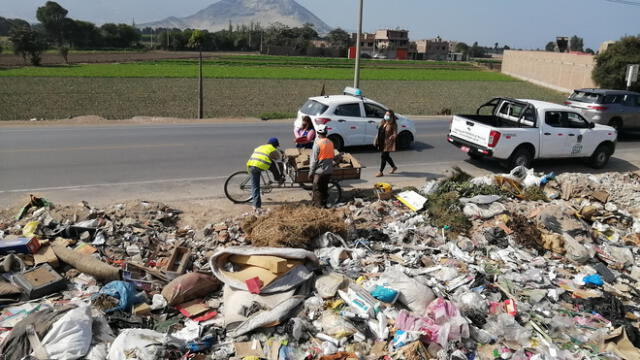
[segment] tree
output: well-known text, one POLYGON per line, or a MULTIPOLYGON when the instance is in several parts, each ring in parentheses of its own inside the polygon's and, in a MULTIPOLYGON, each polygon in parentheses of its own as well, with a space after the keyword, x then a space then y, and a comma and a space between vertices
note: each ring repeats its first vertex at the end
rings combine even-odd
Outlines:
POLYGON ((24 20, 20 19, 11 19, 0 17, 0 36, 8 36, 10 32, 13 28, 20 27, 28 27, 30 26, 28 22, 24 20))
POLYGON ((584 48, 584 40, 576 35, 574 35, 570 40, 570 51, 576 51, 583 52, 584 48))
POLYGON ((456 44, 455 51, 456 52, 467 54, 469 50, 469 46, 465 43, 464 42, 460 42, 456 44))
POLYGON ((204 33, 200 30, 194 30, 189 38, 187 46, 199 50, 199 86, 198 109, 198 118, 201 119, 203 118, 203 79, 202 66, 203 68, 202 59, 202 48, 204 40, 204 33))
POLYGON ((337 28, 328 33, 327 37, 327 41, 328 41, 331 47, 339 49, 347 49, 350 44, 350 35, 344 30, 340 28, 337 28))
MULTIPOLYGON (((596 56, 596 63, 592 75, 593 80, 602 88, 615 89, 626 89, 626 78, 627 65, 632 64, 640 64, 640 37, 636 36, 628 36, 623 38, 608 47, 608 49, 596 56)), ((632 85, 631 89, 635 91, 640 91, 640 83, 637 82, 632 85)))
POLYGON ((552 52, 554 52, 556 47, 556 46, 555 42, 551 41, 547 43, 545 47, 545 51, 552 52))
POLYGON ((39 66, 41 62, 41 53, 48 48, 48 44, 45 38, 45 35, 33 30, 29 27, 20 27, 12 29, 9 38, 13 45, 14 53, 21 56, 26 63, 28 57, 30 62, 34 66, 39 66))
POLYGON ((62 46, 64 41, 64 33, 65 21, 68 11, 62 7, 57 3, 49 0, 44 6, 37 9, 36 17, 43 25, 48 36, 55 41, 58 46, 62 46))
POLYGON ((589 48, 588 47, 585 51, 586 53, 594 55, 595 53, 595 51, 593 49, 589 48))
POLYGON ((485 57, 485 52, 484 48, 480 47, 478 44, 478 42, 474 42, 474 43, 470 49, 469 50, 469 56, 473 58, 480 58, 485 57))

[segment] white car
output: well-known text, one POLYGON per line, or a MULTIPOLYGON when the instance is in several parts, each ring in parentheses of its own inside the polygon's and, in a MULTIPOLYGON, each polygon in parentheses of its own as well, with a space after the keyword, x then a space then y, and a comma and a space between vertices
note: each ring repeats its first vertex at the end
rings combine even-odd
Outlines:
POLYGON ((520 165, 530 168, 533 159, 562 158, 581 158, 588 159, 594 168, 603 168, 615 151, 617 134, 615 128, 589 122, 576 109, 547 102, 523 99, 495 98, 480 107, 475 115, 455 115, 452 119, 448 141, 459 148, 473 158, 493 158, 503 161, 510 169, 520 165))
MULTIPOLYGON (((336 149, 352 146, 372 145, 377 134, 377 127, 383 119, 388 107, 362 96, 359 89, 347 88, 344 95, 336 95, 313 97, 306 102, 298 112, 294 125, 296 128, 301 126, 303 117, 310 116, 314 127, 324 123, 327 127, 329 140, 332 140, 336 149)), ((396 113, 398 128, 397 146, 399 150, 408 149, 414 142, 416 135, 415 125, 413 121, 396 113)))

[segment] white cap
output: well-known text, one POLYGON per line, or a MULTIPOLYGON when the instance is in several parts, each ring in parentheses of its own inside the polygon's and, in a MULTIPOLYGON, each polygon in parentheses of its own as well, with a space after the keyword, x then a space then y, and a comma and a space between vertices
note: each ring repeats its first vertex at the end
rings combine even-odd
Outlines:
POLYGON ((326 125, 322 124, 318 125, 317 126, 316 132, 319 134, 324 135, 328 134, 327 133, 327 129, 326 125))

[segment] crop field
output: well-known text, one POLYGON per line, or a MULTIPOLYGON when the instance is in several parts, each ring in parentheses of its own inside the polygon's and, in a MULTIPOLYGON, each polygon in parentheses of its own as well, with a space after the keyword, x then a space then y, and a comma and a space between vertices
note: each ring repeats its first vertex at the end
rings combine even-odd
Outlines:
MULTIPOLYGON (((85 115, 97 115, 111 119, 122 119, 137 116, 155 116, 189 118, 196 116, 198 61, 187 58, 194 53, 184 52, 175 54, 167 53, 167 57, 150 61, 134 61, 139 56, 158 56, 158 53, 133 54, 131 63, 126 61, 111 63, 91 63, 34 67, 0 67, 0 120, 40 118, 57 119, 85 115)), ((341 92, 344 87, 352 84, 353 59, 291 57, 219 54, 208 54, 204 62, 205 90, 205 117, 259 117, 269 113, 271 118, 292 116, 308 97, 318 95, 324 83, 328 94, 341 92)), ((494 96, 524 97, 561 102, 565 95, 466 63, 423 61, 363 60, 362 87, 366 96, 373 98, 405 114, 430 115, 449 109, 454 113, 474 111, 477 106, 494 96)), ((102 59, 123 55, 99 53, 92 56, 102 59)), ((74 54, 90 60, 91 54, 74 54)))
MULTIPOLYGON (((22 78, 0 77, 0 120, 37 118, 58 119, 84 115, 98 115, 111 119, 124 119, 140 115, 169 117, 192 118, 196 116, 197 102, 197 79, 163 78, 49 78, 27 77, 22 78)), ((367 95, 404 114, 436 114, 446 108, 456 113, 474 112, 477 106, 495 96, 525 97, 558 102, 563 101, 564 95, 525 82, 515 81, 408 81, 389 80, 385 81, 363 81, 361 85, 367 95)), ((319 95, 324 82, 328 93, 340 93, 345 86, 349 86, 352 82, 341 80, 328 80, 244 79, 206 79, 204 83, 205 93, 205 117, 258 117, 266 113, 276 113, 292 116, 308 97, 319 95)))

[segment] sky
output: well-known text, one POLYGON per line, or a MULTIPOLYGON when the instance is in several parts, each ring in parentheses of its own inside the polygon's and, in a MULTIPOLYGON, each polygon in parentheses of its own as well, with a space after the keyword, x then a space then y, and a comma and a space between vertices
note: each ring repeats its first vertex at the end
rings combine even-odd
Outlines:
MULTIPOLYGON (((616 40, 625 35, 640 35, 640 0, 462 0, 364 0, 364 31, 372 32, 382 28, 403 28, 410 31, 409 35, 412 41, 439 36, 447 40, 463 41, 471 44, 476 41, 481 45, 492 46, 497 42, 499 46, 508 45, 512 48, 529 49, 544 49, 546 43, 555 40, 555 36, 570 36, 577 35, 584 38, 585 48, 597 49, 603 41, 616 40)), ((189 16, 217 0, 58 0, 57 2, 67 9, 70 17, 100 24, 107 22, 128 23, 141 23, 160 20, 170 16, 189 16)), ((358 0, 296 0, 332 27, 340 27, 349 31, 356 31, 358 0)), ((1 0, 0 16, 13 18, 17 17, 34 21, 37 7, 44 4, 46 0, 1 0)))

